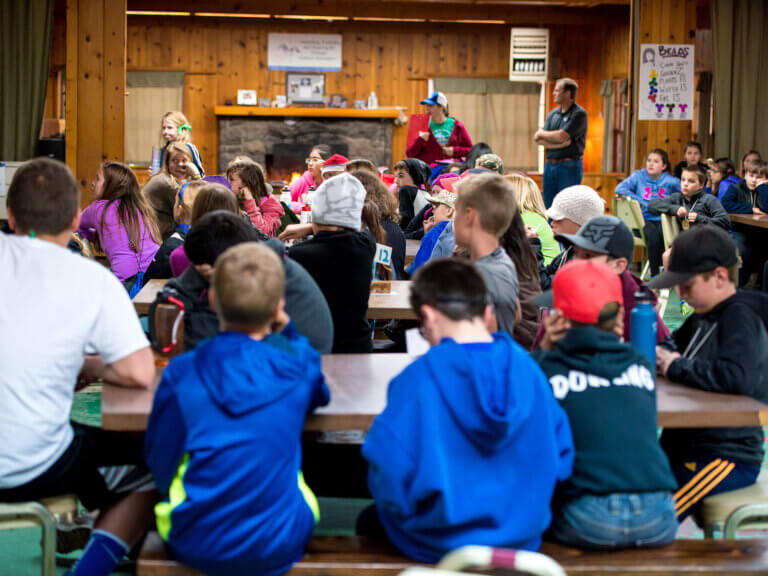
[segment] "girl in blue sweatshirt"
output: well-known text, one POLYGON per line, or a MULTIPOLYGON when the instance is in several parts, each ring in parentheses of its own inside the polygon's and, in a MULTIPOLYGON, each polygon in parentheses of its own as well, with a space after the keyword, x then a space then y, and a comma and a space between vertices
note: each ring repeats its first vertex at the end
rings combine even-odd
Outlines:
POLYGON ((681 192, 680 180, 668 173, 670 165, 667 153, 661 149, 653 149, 648 154, 645 168, 634 172, 625 180, 618 185, 615 192, 638 201, 641 207, 645 221, 644 233, 646 238, 651 275, 656 276, 662 263, 663 239, 660 215, 648 212, 648 203, 655 199, 663 199, 675 192, 681 192))

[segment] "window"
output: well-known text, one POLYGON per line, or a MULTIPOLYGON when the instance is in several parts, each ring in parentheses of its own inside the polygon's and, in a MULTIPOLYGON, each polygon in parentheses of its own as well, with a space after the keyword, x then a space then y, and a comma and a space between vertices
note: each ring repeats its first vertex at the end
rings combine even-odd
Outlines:
POLYGON ((149 166, 152 156, 152 147, 164 145, 160 140, 160 122, 164 113, 173 110, 182 110, 183 104, 184 72, 164 72, 128 71, 126 75, 126 84, 127 88, 126 105, 125 158, 127 163, 142 166, 149 166))

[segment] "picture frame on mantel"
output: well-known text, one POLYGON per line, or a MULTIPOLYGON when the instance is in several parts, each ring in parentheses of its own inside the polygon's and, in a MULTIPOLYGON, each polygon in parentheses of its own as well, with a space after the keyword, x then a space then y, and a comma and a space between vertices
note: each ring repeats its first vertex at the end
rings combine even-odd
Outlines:
POLYGON ((325 90, 325 74, 315 73, 308 73, 286 72, 286 87, 287 97, 290 102, 294 104, 324 104, 325 90))

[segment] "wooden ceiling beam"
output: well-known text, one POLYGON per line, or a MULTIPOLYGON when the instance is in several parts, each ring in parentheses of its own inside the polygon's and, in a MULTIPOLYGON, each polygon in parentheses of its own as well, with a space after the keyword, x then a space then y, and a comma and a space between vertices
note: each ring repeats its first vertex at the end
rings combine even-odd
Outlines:
MULTIPOLYGON (((621 5, 603 3, 590 8, 585 5, 579 7, 549 4, 545 5, 533 5, 507 1, 503 4, 489 4, 490 0, 473 0, 469 3, 465 0, 421 0, 414 2, 405 2, 401 0, 354 1, 348 0, 330 0, 322 2, 307 0, 294 0, 288 3, 267 2, 263 0, 221 0, 212 7, 210 0, 128 0, 128 11, 165 11, 201 13, 243 14, 300 15, 314 16, 379 18, 404 18, 446 21, 477 20, 504 21, 512 25, 530 24, 592 24, 620 20, 629 21, 629 6, 626 2, 621 5)), ((602 0, 589 0, 589 6, 602 0)), ((575 0, 562 0, 562 2, 572 2, 575 0)))

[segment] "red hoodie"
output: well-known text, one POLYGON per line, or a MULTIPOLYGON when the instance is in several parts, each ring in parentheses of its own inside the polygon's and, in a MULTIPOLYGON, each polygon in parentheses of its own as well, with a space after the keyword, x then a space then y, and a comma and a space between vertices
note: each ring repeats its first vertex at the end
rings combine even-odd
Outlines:
MULTIPOLYGON (((428 140, 424 141, 421 137, 417 137, 407 148, 406 153, 406 157, 417 158, 428 164, 431 164, 441 160, 448 160, 452 158, 445 156, 440 145, 430 130, 428 140)), ((460 158, 465 157, 469 152, 473 144, 471 139, 466 129, 460 120, 454 118, 454 127, 448 142, 447 147, 453 147, 453 158, 460 158)))

